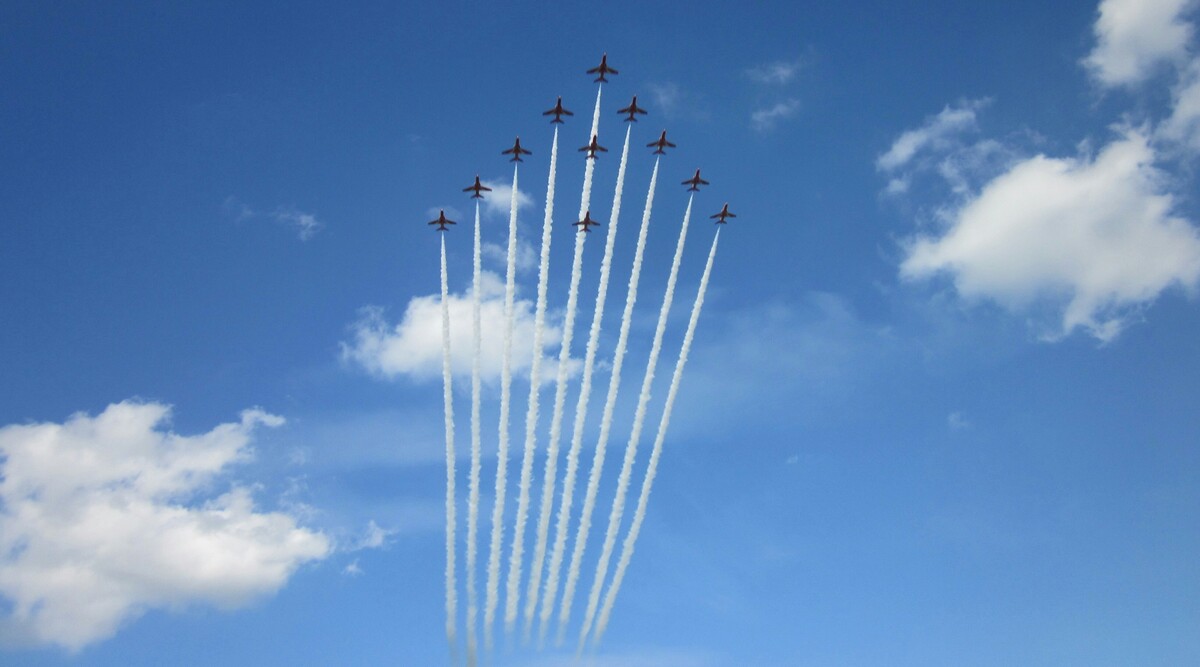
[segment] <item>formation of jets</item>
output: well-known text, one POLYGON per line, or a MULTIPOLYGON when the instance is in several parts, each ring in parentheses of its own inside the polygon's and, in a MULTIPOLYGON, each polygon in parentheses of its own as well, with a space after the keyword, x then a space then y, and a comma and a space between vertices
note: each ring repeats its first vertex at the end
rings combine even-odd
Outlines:
POLYGON ((631 103, 628 107, 618 110, 618 114, 628 114, 628 118, 625 119, 625 122, 637 122, 636 114, 646 115, 647 111, 637 106, 637 96, 634 95, 631 103))
POLYGON ((443 232, 448 230, 447 225, 453 225, 458 224, 455 222, 446 218, 444 210, 440 210, 438 219, 429 222, 428 225, 438 225, 437 230, 443 232))
POLYGON ((606 148, 598 144, 598 135, 593 135, 590 143, 578 149, 580 151, 588 151, 588 158, 595 159, 597 151, 604 152, 608 152, 606 148))
MULTIPOLYGON (((607 64, 606 52, 597 67, 587 70, 587 74, 596 74, 595 82, 607 82, 606 75, 615 75, 619 72, 607 64)), ((564 107, 560 95, 552 108, 542 113, 543 116, 553 116, 550 123, 564 123, 563 117, 575 114, 564 107)), ((637 96, 634 95, 629 105, 618 110, 619 114, 626 115, 625 122, 637 122, 637 115, 646 115, 648 111, 638 106, 637 96)), ((665 155, 667 148, 675 148, 676 144, 667 139, 664 129, 657 140, 650 142, 645 146, 656 149, 651 153, 665 155)), ((608 149, 599 144, 597 135, 593 134, 589 143, 577 150, 587 153, 586 159, 597 159, 597 152, 608 152, 608 149)), ((518 136, 512 147, 501 152, 502 155, 512 155, 510 162, 523 162, 521 155, 531 155, 533 152, 522 147, 518 136)), ((492 189, 482 184, 477 174, 474 183, 462 190, 471 193, 471 198, 483 199, 482 192, 490 192, 492 189)), ((701 178, 700 169, 697 169, 693 177, 680 183, 688 186, 687 191, 698 191, 701 185, 710 185, 709 181, 701 178)), ((572 224, 579 227, 581 232, 590 232, 592 226, 599 226, 600 222, 590 219, 590 211, 586 211, 583 219, 572 224)), ((726 202, 720 211, 709 218, 717 220, 715 224, 727 224, 727 219, 738 217, 730 211, 726 202)), ((428 225, 436 225, 437 231, 447 231, 447 225, 454 225, 458 223, 446 218, 444 211, 440 211, 438 219, 429 222, 428 225)))
POLYGON ((474 184, 463 189, 464 192, 474 191, 474 193, 471 198, 482 198, 481 191, 491 191, 492 189, 481 184, 480 177, 476 175, 474 184))
POLYGON ((514 155, 513 156, 510 161, 513 162, 523 162, 520 156, 523 154, 532 154, 532 152, 521 147, 519 136, 516 139, 513 147, 509 149, 502 151, 501 155, 508 154, 514 155))

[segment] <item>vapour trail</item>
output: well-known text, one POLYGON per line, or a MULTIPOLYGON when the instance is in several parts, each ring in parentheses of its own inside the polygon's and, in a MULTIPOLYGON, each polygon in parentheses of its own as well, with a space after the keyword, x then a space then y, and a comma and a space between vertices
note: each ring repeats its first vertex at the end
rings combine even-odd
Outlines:
MULTIPOLYGON (((620 333, 614 355, 612 373, 602 419, 598 447, 603 446, 607 441, 611 429, 613 412, 619 390, 622 366, 627 347, 628 334, 637 293, 646 236, 648 229, 655 190, 659 162, 657 158, 652 174, 628 288, 620 333)), ((594 618, 596 600, 598 594, 597 583, 593 581, 584 623, 585 630, 594 618)), ((626 468, 632 463, 628 446, 626 452, 626 463, 622 470, 624 480, 628 484, 626 468)), ((613 522, 611 514, 605 542, 608 544, 613 522)))
POLYGON ((613 580, 606 594, 593 640, 593 645, 598 645, 607 627, 615 599, 634 551, 636 541, 645 517, 646 507, 655 477, 665 437, 683 369, 686 364, 698 318, 702 308, 717 247, 720 229, 718 229, 713 241, 691 313, 688 325, 674 371, 644 480, 642 486, 631 527, 623 542, 621 553, 613 580))
MULTIPOLYGON (((567 380, 567 367, 577 307, 578 287, 582 270, 582 248, 587 235, 581 230, 576 233, 576 238, 564 331, 560 352, 554 410, 552 418, 539 519, 537 552, 544 558, 550 511, 556 482, 556 471, 567 380)), ((565 545, 566 529, 578 460, 577 454, 569 458, 563 490, 563 498, 557 521, 555 541, 548 569, 546 584, 542 597, 539 632, 539 646, 543 641, 557 591, 559 570, 565 545)), ((595 159, 585 158, 585 172, 579 216, 580 221, 589 209, 595 159)), ((589 140, 598 133, 602 85, 597 92, 589 140)), ((540 578, 540 571, 532 571, 530 576, 540 578)))
MULTIPOLYGON (((544 562, 546 535, 548 521, 542 521, 541 516, 548 517, 548 513, 544 508, 538 522, 536 542, 533 550, 527 590, 524 617, 524 642, 528 643, 540 585, 540 576, 544 562)), ((556 124, 552 149, 546 213, 544 220, 542 264, 539 268, 539 281, 545 274, 545 268, 548 262, 550 243, 549 231, 552 217, 553 199, 552 193, 555 185, 558 135, 558 128, 556 124)), ((537 405, 536 398, 531 399, 531 413, 527 414, 526 427, 527 443, 536 438, 535 432, 538 420, 536 412, 532 407, 537 405)), ((553 495, 553 472, 551 472, 549 481, 543 478, 543 508, 547 507, 547 499, 553 495)), ((551 453, 547 465, 548 470, 553 471, 557 453, 556 443, 551 442, 549 449, 551 453)), ((565 372, 566 366, 560 360, 559 376, 565 372)), ((539 308, 543 305, 542 300, 539 282, 539 308)), ((569 352, 569 344, 563 347, 569 352)))
MULTIPOLYGON (((691 215, 693 194, 686 208, 665 292, 639 397, 633 425, 626 448, 623 466, 618 481, 618 486, 609 518, 609 522, 591 593, 585 620, 581 628, 581 645, 594 617, 602 583, 606 575, 620 521, 629 479, 646 413, 668 315, 673 302, 675 288, 691 215)), ((560 633, 565 631, 565 627, 560 625, 560 633)))
MULTIPOLYGON (((628 125, 618 172, 610 223, 607 232, 605 253, 603 258, 593 318, 586 350, 583 378, 575 412, 571 450, 577 458, 582 443, 583 431, 590 398, 592 375, 606 299, 611 266, 611 259, 620 213, 632 125, 628 125)), ((605 447, 602 441, 596 448, 589 477, 582 514, 568 571, 559 617, 559 642, 569 617, 583 553, 590 527, 590 522, 605 456, 605 447)))
POLYGON ((511 358, 514 315, 518 183, 518 165, 514 165, 514 173, 510 203, 509 232, 507 255, 505 302, 504 306, 505 326, 503 341, 499 435, 495 497, 492 519, 491 543, 488 564, 484 633, 485 645, 489 651, 492 647, 492 629, 498 604, 499 588, 499 576, 509 441, 509 417, 511 394, 511 358))
POLYGON ((480 419, 481 389, 480 377, 481 349, 481 269, 480 204, 476 201, 474 228, 472 307, 473 318, 472 395, 471 418, 471 460, 469 474, 469 487, 466 564, 467 574, 467 667, 475 667, 477 652, 477 615, 478 611, 476 571, 479 492, 481 465, 481 442, 480 419))
POLYGON ((517 618, 525 526, 527 522, 532 469, 536 446, 536 429, 538 421, 545 315, 547 298, 549 261, 551 246, 551 233, 555 187, 558 138, 558 129, 556 125, 552 143, 540 258, 532 360, 530 374, 530 385, 525 426, 525 441, 519 485, 519 500, 507 581, 505 620, 506 633, 512 633, 517 618))
POLYGON ((443 365, 444 406, 446 453, 446 555, 445 580, 446 636, 453 654, 456 646, 457 593, 455 558, 455 536, 456 530, 454 424, 450 362, 450 328, 448 283, 444 234, 442 234, 440 265, 443 365))

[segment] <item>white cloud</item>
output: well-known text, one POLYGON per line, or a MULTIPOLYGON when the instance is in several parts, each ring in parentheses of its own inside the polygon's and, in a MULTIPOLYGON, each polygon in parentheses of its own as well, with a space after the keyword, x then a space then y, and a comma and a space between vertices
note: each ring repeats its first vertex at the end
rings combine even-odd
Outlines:
POLYGON ((1102 0, 1099 9, 1099 16, 1094 26, 1097 44, 1083 62, 1095 79, 1104 87, 1131 86, 1146 80, 1160 64, 1183 60, 1187 53, 1187 45, 1194 27, 1182 17, 1195 6, 1195 0, 1102 0))
POLYGON ((800 70, 803 64, 801 60, 795 61, 780 61, 754 67, 747 70, 746 75, 751 79, 759 83, 781 85, 790 82, 800 70))
POLYGON ((239 422, 222 424, 197 436, 182 436, 161 429, 171 410, 162 404, 126 401, 108 406, 100 415, 75 414, 65 422, 0 427, 0 452, 3 456, 0 521, 0 593, 12 602, 6 631, 36 643, 57 644, 74 650, 113 635, 121 624, 152 608, 177 609, 196 602, 231 609, 278 590, 303 562, 324 558, 331 550, 326 536, 300 527, 293 516, 279 512, 256 512, 249 488, 235 485, 222 495, 208 495, 217 479, 231 464, 247 459, 252 432, 257 425, 278 426, 283 419, 257 410, 246 411, 239 422))
POLYGON ((291 207, 278 207, 270 216, 277 221, 290 226, 297 231, 299 239, 303 241, 311 239, 325 225, 312 214, 303 212, 291 207))
MULTIPOLYGON (((506 221, 510 215, 512 194, 513 193, 511 181, 507 182, 485 180, 481 182, 487 187, 492 188, 491 192, 483 192, 482 202, 485 214, 496 216, 502 216, 506 221)), ((529 194, 518 187, 517 194, 517 205, 518 211, 533 206, 533 199, 529 194)))
MULTIPOLYGON (((342 342, 342 359, 360 366, 376 376, 388 378, 405 375, 421 380, 441 377, 442 362, 441 315, 440 296, 432 295, 412 298, 399 324, 391 325, 384 318, 382 310, 376 307, 364 308, 358 321, 352 325, 353 342, 342 342)), ((499 378, 502 366, 504 321, 504 283, 495 273, 483 271, 481 290, 481 375, 487 382, 499 378)), ((451 294, 449 306, 451 325, 452 374, 470 377, 473 351, 471 292, 451 294)), ((531 365, 534 327, 533 302, 519 298, 515 303, 512 351, 512 371, 516 376, 531 365)), ((543 339, 547 351, 555 349, 561 338, 561 329, 547 321, 543 339)), ((542 383, 555 378, 558 360, 546 358, 542 364, 542 383)), ((571 372, 578 371, 579 361, 572 360, 571 372)))
POLYGON ((944 149, 950 145, 953 136, 976 128, 977 111, 989 103, 988 99, 965 101, 956 106, 947 105, 939 114, 930 118, 919 128, 902 133, 896 140, 888 151, 878 157, 876 161, 876 168, 882 171, 893 171, 908 164, 922 149, 929 148, 939 150, 944 149))
POLYGON ((1183 145, 1193 151, 1200 151, 1200 58, 1191 63, 1173 92, 1174 104, 1171 115, 1158 127, 1157 138, 1183 145))
POLYGON ((1200 277, 1200 240, 1193 226, 1173 213, 1175 200, 1165 189, 1165 177, 1154 165, 1155 155, 1143 133, 1126 129, 1120 138, 1107 145, 1097 157, 1053 158, 1040 155, 1019 162, 984 186, 977 196, 949 215, 949 226, 941 235, 922 237, 912 242, 900 270, 903 278, 916 279, 946 273, 962 297, 990 299, 1013 311, 1049 303, 1062 320, 1047 337, 1057 339, 1081 327, 1102 341, 1112 340, 1125 325, 1132 310, 1150 303, 1164 290, 1176 283, 1191 289, 1200 277))
POLYGON ((941 159, 936 166, 936 171, 946 182, 954 193, 958 195, 967 194, 974 183, 978 183, 979 174, 989 173, 995 175, 1001 165, 1009 166, 1018 159, 1013 150, 999 141, 988 139, 969 144, 953 147, 941 159))
POLYGON ((225 214, 236 219, 238 221, 244 220, 252 217, 257 214, 243 202, 231 195, 226 198, 222 207, 225 214))
POLYGON ((325 226, 314 214, 304 212, 289 206, 280 206, 270 212, 256 210, 233 196, 229 196, 223 203, 222 209, 226 215, 232 217, 239 222, 256 218, 266 218, 293 228, 302 242, 310 239, 325 226))
POLYGON ((684 97, 682 90, 678 84, 671 82, 664 83, 649 83, 648 88, 651 96, 654 101, 654 105, 668 118, 673 116, 679 109, 684 97))
POLYGON ((887 195, 901 195, 907 192, 911 186, 911 180, 907 177, 899 177, 890 179, 884 191, 887 195))
POLYGON ((355 550, 375 548, 379 548, 383 546, 387 543, 388 538, 395 534, 398 531, 385 529, 376 524, 375 520, 370 520, 366 530, 363 535, 358 541, 355 550))
POLYGON ((343 574, 353 577, 360 576, 364 572, 359 564, 359 560, 355 559, 346 566, 343 570, 343 574))
POLYGON ((768 108, 756 110, 751 114, 751 125, 753 129, 760 132, 770 130, 781 120, 794 116, 800 110, 800 100, 792 99, 787 101, 778 103, 768 108))
MULTIPOLYGON (((526 272, 536 267, 539 260, 539 256, 532 245, 518 237, 516 246, 515 267, 519 272, 526 272)), ((507 267, 507 243, 503 244, 488 242, 483 242, 481 252, 484 258, 502 267, 507 267)))
POLYGON ((967 429, 971 426, 970 421, 960 412, 953 412, 948 415, 947 420, 947 425, 950 430, 955 431, 959 431, 967 429))

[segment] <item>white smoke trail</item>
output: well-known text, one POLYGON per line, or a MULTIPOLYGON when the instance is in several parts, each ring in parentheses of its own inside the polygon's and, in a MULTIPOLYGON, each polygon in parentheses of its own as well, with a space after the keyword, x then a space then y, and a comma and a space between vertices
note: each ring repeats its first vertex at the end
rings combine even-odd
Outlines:
MULTIPOLYGON (((582 270, 582 249, 587 233, 577 232, 562 344, 560 351, 554 411, 550 433, 539 520, 539 541, 537 551, 544 555, 549 517, 556 479, 556 471, 567 378, 567 365, 577 306, 578 288, 582 270)), ((569 457, 557 522, 554 546, 548 568, 546 584, 542 598, 539 632, 539 646, 543 641, 556 594, 575 479, 578 463, 578 452, 574 451, 569 457)), ((579 216, 580 220, 589 209, 595 159, 585 159, 585 172, 579 216)), ((598 129, 602 86, 598 88, 589 138, 598 135, 598 129)), ((540 577, 541 572, 533 571, 530 577, 540 577)))
POLYGON ((501 382, 499 437, 495 491, 495 501, 492 517, 491 545, 488 563, 484 633, 486 649, 492 649, 492 628, 499 599, 499 575, 507 469, 509 438, 509 416, 511 393, 511 356, 514 315, 518 178, 518 166, 514 164, 514 173, 510 205, 509 234, 507 258, 505 302, 504 308, 505 320, 501 382))
MULTIPOLYGON (((586 352, 583 377, 575 412, 571 451, 577 453, 582 443, 583 431, 590 398, 591 380, 606 299, 611 266, 611 259, 620 213, 632 125, 628 125, 618 171, 610 223, 607 233, 605 253, 602 262, 596 302, 586 352)), ((584 549, 590 529, 590 522, 605 456, 605 442, 600 442, 595 450, 580 521, 564 590, 559 619, 559 642, 562 637, 563 629, 568 621, 584 549)))
MULTIPOLYGON (((625 350, 628 349, 630 323, 634 314, 634 306, 637 301, 637 286, 642 274, 642 259, 646 246, 646 235, 650 226, 650 213, 654 205, 654 193, 659 177, 659 160, 654 160, 654 169, 650 176, 650 187, 646 194, 646 207, 642 212, 642 227, 637 236, 637 249, 634 253, 634 268, 630 271, 629 286, 625 293, 625 309, 620 320, 620 334, 617 339, 617 349, 613 352, 612 373, 608 379, 608 394, 605 399, 604 414, 600 421, 600 435, 598 447, 606 446, 612 426, 612 414, 617 402, 617 396, 620 389, 620 375, 625 359, 625 350)), ((591 623, 594 610, 593 594, 589 595, 588 608, 584 627, 591 623)), ((593 591, 596 585, 594 581, 592 585, 593 591)))
POLYGON ((535 317, 533 351, 530 375, 530 386, 525 428, 525 441, 519 485, 519 500, 507 581, 505 621, 506 632, 511 633, 515 625, 519 601, 519 588, 523 555, 524 533, 528 515, 530 482, 536 446, 536 429, 538 421, 545 314, 547 297, 549 260, 551 247, 551 233, 555 187, 558 138, 558 129, 556 125, 552 144, 543 228, 535 317))
POLYGON ((455 544, 456 524, 455 481, 454 423, 450 363, 450 328, 448 282, 446 261, 445 238, 443 233, 441 240, 440 274, 441 286, 444 408, 446 451, 446 551, 445 584, 446 636, 452 652, 456 648, 457 593, 455 558, 456 551, 455 544))
POLYGON ((615 599, 634 551, 636 541, 645 516, 646 507, 656 473, 673 406, 683 370, 687 360, 698 318, 702 308, 717 247, 720 230, 718 229, 713 241, 691 313, 681 349, 675 368, 646 473, 642 486, 631 527, 623 542, 621 553, 613 580, 606 594, 593 640, 593 645, 598 645, 607 627, 615 599))
MULTIPOLYGON (((593 618, 599 597, 599 587, 607 573, 608 562, 611 557, 615 535, 619 525, 630 474, 646 412, 668 316, 673 301, 678 272, 687 235, 694 196, 691 196, 686 208, 664 296, 640 393, 634 421, 626 448, 624 463, 618 481, 618 487, 610 515, 604 543, 589 599, 588 611, 581 629, 581 644, 593 618)), ((566 628, 560 624, 560 635, 566 628)))
POLYGON ((472 391, 471 424, 471 459, 469 477, 469 488, 466 565, 467 573, 467 667, 475 667, 477 658, 477 617, 478 613, 476 571, 479 493, 481 467, 481 440, 480 423, 481 385, 480 381, 481 361, 481 270, 480 207, 477 200, 475 210, 473 264, 473 297, 472 302, 473 322, 472 391))

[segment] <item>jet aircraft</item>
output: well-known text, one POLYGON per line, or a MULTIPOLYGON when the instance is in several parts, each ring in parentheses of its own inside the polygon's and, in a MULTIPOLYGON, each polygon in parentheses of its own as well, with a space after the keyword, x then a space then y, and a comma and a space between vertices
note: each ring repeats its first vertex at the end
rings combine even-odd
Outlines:
POLYGON ((570 111, 564 108, 561 99, 561 95, 557 99, 556 105, 550 110, 543 112, 543 116, 554 115, 554 119, 550 123, 565 123, 561 118, 562 115, 571 116, 575 115, 570 111))
POLYGON ((532 154, 531 152, 522 148, 520 142, 519 137, 517 137, 515 141, 514 146, 510 149, 502 151, 502 154, 510 154, 514 156, 509 161, 516 162, 523 162, 520 156, 523 154, 532 154))
POLYGON ((443 232, 448 230, 447 225, 453 225, 458 224, 454 221, 447 219, 444 213, 444 210, 440 210, 438 219, 429 222, 428 225, 438 225, 437 231, 443 232))
POLYGON ((585 212, 584 219, 573 224, 573 226, 581 226, 581 231, 590 233, 590 226, 597 226, 601 224, 597 221, 590 219, 590 210, 585 212))
POLYGON ((647 111, 637 106, 637 96, 634 95, 631 103, 628 107, 618 110, 618 113, 623 114, 628 114, 628 118, 625 119, 625 122, 637 122, 636 114, 646 115, 647 111))
POLYGON ((481 191, 491 191, 492 189, 481 184, 480 177, 476 175, 474 184, 463 189, 464 192, 469 192, 473 191, 474 193, 471 198, 482 198, 481 191))
POLYGON ((608 82, 604 75, 611 74, 615 75, 619 73, 617 70, 607 65, 607 54, 603 53, 601 62, 597 67, 590 69, 585 73, 590 74, 598 74, 597 78, 593 81, 598 82, 608 82))
POLYGON ((709 181, 703 180, 700 176, 700 169, 697 169, 695 175, 690 179, 682 181, 682 184, 689 185, 688 191, 699 191, 699 185, 708 185, 709 181))
POLYGON ((593 135, 591 142, 577 150, 582 151, 586 151, 589 153, 587 157, 595 160, 597 151, 608 152, 606 148, 598 144, 598 135, 593 135))
POLYGON ((726 224, 726 218, 736 218, 737 216, 728 210, 728 203, 725 203, 721 211, 714 215, 710 216, 710 219, 717 219, 716 224, 726 224))
POLYGON ((659 139, 653 142, 647 144, 647 147, 657 147, 653 154, 665 154, 665 148, 672 148, 676 147, 676 144, 669 142, 666 138, 666 132, 664 129, 659 139))

